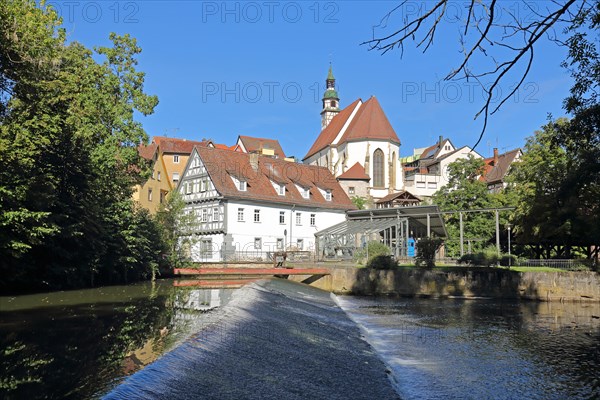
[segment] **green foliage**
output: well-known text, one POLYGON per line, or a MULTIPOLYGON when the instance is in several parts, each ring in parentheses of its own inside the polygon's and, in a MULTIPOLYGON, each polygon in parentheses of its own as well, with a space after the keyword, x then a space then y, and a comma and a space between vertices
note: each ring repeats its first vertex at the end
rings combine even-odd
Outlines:
POLYGON ((0 178, 0 273, 5 279, 0 290, 69 288, 95 284, 124 282, 153 276, 163 250, 156 221, 143 210, 136 209, 131 199, 132 186, 146 177, 148 167, 137 154, 137 145, 148 140, 140 123, 134 120, 134 113, 151 114, 158 99, 143 92, 144 74, 135 70, 137 54, 141 51, 132 37, 111 34, 112 47, 99 48, 94 52, 75 42, 67 45, 56 13, 42 5, 38 8, 32 0, 11 0, 0 3, 0 158, 3 162, 0 178))
POLYGON ((480 251, 475 253, 466 254, 458 260, 459 264, 464 263, 476 266, 483 266, 488 267, 497 265, 500 260, 498 256, 497 249, 493 246, 488 246, 480 251))
POLYGON ((436 238, 422 238, 416 242, 415 249, 416 251, 415 264, 417 267, 424 266, 431 268, 435 266, 435 255, 443 243, 442 239, 436 238))
MULTIPOLYGON (((527 140, 523 157, 516 167, 511 178, 518 201, 514 217, 516 240, 517 244, 533 246, 537 252, 536 257, 551 257, 550 249, 557 246, 565 248, 561 257, 568 258, 573 255, 571 246, 590 246, 600 244, 600 165, 597 160, 600 155, 600 140, 593 140, 592 134, 583 148, 569 139, 570 131, 573 137, 582 136, 572 131, 582 124, 581 118, 600 119, 600 114, 596 114, 590 110, 591 115, 580 115, 571 121, 563 119, 548 123, 527 140)), ((600 132, 600 125, 590 129, 600 132)))
MULTIPOLYGON (((450 211, 502 207, 514 205, 515 197, 510 190, 499 193, 490 193, 485 182, 478 179, 483 172, 484 164, 483 160, 475 158, 470 155, 467 159, 460 159, 450 164, 448 168, 449 178, 449 183, 436 192, 432 198, 434 204, 438 205, 441 211, 450 211)), ((463 229, 465 241, 469 239, 475 239, 473 246, 476 251, 481 249, 495 236, 495 220, 492 213, 464 213, 463 218, 463 229)), ((455 255, 459 253, 460 221, 459 213, 443 215, 450 240, 446 242, 446 249, 448 254, 455 255)), ((501 213, 500 218, 500 223, 503 227, 508 221, 508 215, 501 213)))
POLYGON ((184 212, 185 204, 181 196, 177 191, 173 191, 169 195, 166 202, 161 205, 157 213, 157 219, 162 229, 162 240, 166 247, 166 263, 169 267, 180 268, 188 266, 191 261, 190 250, 197 241, 193 234, 189 234, 196 223, 196 219, 193 214, 184 212))
POLYGON ((389 247, 378 241, 370 241, 366 247, 355 252, 354 259, 360 264, 364 264, 366 267, 380 269, 389 269, 394 267, 397 265, 393 258, 389 247))
POLYGON ((351 200, 358 209, 361 210, 365 208, 365 204, 368 202, 363 197, 357 196, 353 196, 351 199, 351 200))

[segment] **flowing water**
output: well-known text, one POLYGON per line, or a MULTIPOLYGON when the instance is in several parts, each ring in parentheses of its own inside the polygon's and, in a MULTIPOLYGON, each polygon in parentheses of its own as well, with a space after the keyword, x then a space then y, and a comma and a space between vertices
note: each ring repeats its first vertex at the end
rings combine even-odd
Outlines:
POLYGON ((395 387, 403 399, 600 399, 600 303, 523 303, 502 301, 363 298, 343 296, 338 298, 339 304, 363 329, 367 339, 390 367, 395 387))
MULTIPOLYGON (((390 367, 395 387, 403 399, 600 399, 600 303, 524 303, 476 300, 445 300, 362 298, 338 296, 339 303, 363 329, 367 339, 390 367)), ((0 399, 74 398, 97 398, 201 329, 215 323, 219 317, 215 309, 227 303, 234 289, 205 289, 194 287, 175 287, 172 281, 161 281, 154 284, 148 283, 85 290, 0 298, 0 399)))
POLYGON ((148 282, 134 285, 10 297, 0 297, 0 399, 36 399, 91 398, 98 397, 134 372, 142 368, 207 324, 211 324, 212 310, 227 303, 234 289, 203 289, 174 287, 173 281, 164 280, 153 284, 148 282))

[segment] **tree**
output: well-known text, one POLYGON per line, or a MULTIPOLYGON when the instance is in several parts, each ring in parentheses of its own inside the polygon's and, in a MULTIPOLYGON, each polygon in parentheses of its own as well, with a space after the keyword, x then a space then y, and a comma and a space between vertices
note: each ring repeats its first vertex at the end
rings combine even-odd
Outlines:
POLYGON ((365 198, 358 196, 353 196, 351 199, 351 200, 356 207, 360 210, 364 209, 367 202, 365 198))
POLYGON ((0 4, 0 158, 4 167, 0 172, 0 273, 7 278, 5 287, 13 289, 20 284, 32 288, 80 287, 97 283, 116 283, 150 276, 155 269, 157 253, 149 248, 156 235, 153 219, 135 207, 131 199, 132 186, 148 176, 148 166, 137 154, 137 145, 148 140, 140 123, 134 120, 135 111, 145 115, 152 113, 158 99, 143 92, 144 74, 135 70, 136 56, 141 50, 132 37, 111 34, 112 47, 99 48, 94 52, 77 43, 66 44, 64 32, 58 29, 61 21, 52 10, 31 0, 8 0, 0 4))
POLYGON ((530 256, 547 258, 556 257, 567 258, 573 256, 573 248, 579 246, 588 246, 587 255, 592 257, 592 249, 600 243, 600 184, 598 176, 598 160, 589 160, 576 150, 580 146, 574 143, 564 147, 557 144, 559 138, 581 126, 578 121, 563 119, 551 121, 527 140, 522 161, 515 166, 511 179, 518 201, 513 221, 515 225, 516 242, 529 248, 530 256))
MULTIPOLYGON (((466 159, 459 159, 448 166, 449 183, 436 192, 432 198, 434 204, 438 205, 441 211, 473 210, 478 209, 506 207, 511 204, 511 195, 503 193, 490 193, 485 182, 478 179, 484 172, 484 160, 470 156, 466 159)), ((490 213, 484 212, 463 213, 463 232, 465 240, 473 241, 473 250, 484 248, 495 235, 495 222, 490 213)), ((444 216, 450 240, 445 241, 449 254, 458 254, 460 231, 460 213, 452 213, 444 216)), ((502 223, 506 222, 506 216, 502 216, 502 223)))
POLYGON ((404 46, 412 41, 425 52, 433 45, 436 33, 443 30, 448 22, 460 23, 459 42, 462 59, 457 66, 445 76, 445 80, 461 79, 474 81, 480 84, 486 95, 485 102, 475 116, 483 115, 483 127, 474 148, 478 145, 486 129, 489 115, 494 114, 522 85, 529 73, 534 60, 534 49, 541 40, 546 39, 568 47, 569 55, 562 65, 570 69, 575 82, 571 89, 571 95, 565 102, 566 111, 571 112, 597 104, 597 92, 600 81, 600 63, 594 39, 590 40, 587 35, 596 31, 600 23, 600 0, 560 0, 549 2, 502 3, 496 0, 468 1, 465 9, 461 3, 445 0, 437 0, 434 4, 423 2, 415 18, 404 16, 399 28, 390 31, 376 32, 376 28, 386 29, 390 19, 405 10, 413 2, 404 1, 388 13, 373 31, 373 38, 365 42, 371 50, 378 50, 384 54, 395 49, 400 49, 403 55, 404 46), (493 107, 492 101, 499 84, 515 73, 520 77, 517 84, 493 107), (488 86, 483 83, 482 78, 492 79, 492 84, 488 86), (466 9, 466 16, 461 15, 466 9), (562 31, 562 35, 555 32, 562 31))

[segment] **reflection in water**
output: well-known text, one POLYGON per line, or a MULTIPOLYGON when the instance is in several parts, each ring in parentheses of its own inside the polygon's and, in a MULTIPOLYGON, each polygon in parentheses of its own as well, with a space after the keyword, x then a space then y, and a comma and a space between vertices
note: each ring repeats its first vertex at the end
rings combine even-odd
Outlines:
POLYGON ((117 384, 126 376, 142 368, 211 321, 210 310, 225 305, 234 289, 203 289, 174 287, 172 281, 160 281, 154 284, 148 282, 134 285, 11 297, 0 297, 0 399, 39 398, 86 398, 98 396, 117 384))
POLYGON ((583 399, 600 398, 600 318, 600 303, 518 303, 514 302, 416 299, 384 299, 339 297, 340 305, 365 329, 367 339, 390 367, 398 391, 402 399, 470 398, 475 399, 583 399))

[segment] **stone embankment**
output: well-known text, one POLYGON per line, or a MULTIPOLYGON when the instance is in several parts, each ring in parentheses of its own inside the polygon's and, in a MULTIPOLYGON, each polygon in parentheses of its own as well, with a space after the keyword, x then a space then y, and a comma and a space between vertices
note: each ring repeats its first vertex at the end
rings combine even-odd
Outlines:
MULTIPOLYGON (((377 270, 365 268, 329 266, 331 274, 316 281, 311 285, 336 293, 362 295, 393 295, 411 297, 428 297, 439 298, 450 297, 473 298, 497 298, 548 301, 589 301, 600 302, 600 274, 593 272, 520 272, 494 268, 461 268, 435 269, 401 268, 393 270, 377 270)), ((301 277, 290 277, 290 279, 301 280, 301 277)), ((322 264, 316 266, 323 268, 322 264)))
POLYGON ((107 395, 106 399, 361 399, 397 399, 385 366, 371 347, 362 337, 360 329, 337 305, 328 292, 285 280, 269 279, 250 284, 234 293, 230 302, 218 311, 218 318, 184 343, 144 369, 133 375, 107 395))

